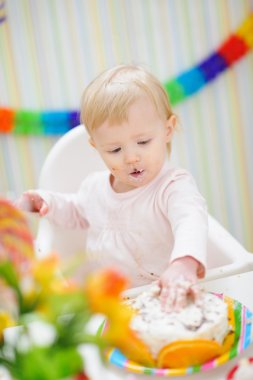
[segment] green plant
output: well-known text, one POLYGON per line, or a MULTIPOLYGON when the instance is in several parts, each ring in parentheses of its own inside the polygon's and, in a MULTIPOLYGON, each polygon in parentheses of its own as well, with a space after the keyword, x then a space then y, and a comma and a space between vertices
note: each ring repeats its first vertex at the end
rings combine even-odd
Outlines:
POLYGON ((0 290, 1 294, 0 301, 0 364, 6 368, 14 380, 55 380, 68 378, 85 379, 83 359, 79 350, 80 345, 86 343, 92 343, 101 348, 105 346, 105 342, 101 336, 90 334, 87 330, 87 324, 93 315, 83 286, 76 285, 72 280, 64 278, 60 269, 60 262, 56 254, 51 254, 43 259, 37 259, 34 254, 32 237, 23 214, 7 201, 0 199, 0 290), (44 338, 40 328, 46 329, 51 337, 47 342, 44 338), (35 339, 31 329, 37 323, 37 339, 35 339), (14 334, 14 339, 9 338, 10 333, 14 334))

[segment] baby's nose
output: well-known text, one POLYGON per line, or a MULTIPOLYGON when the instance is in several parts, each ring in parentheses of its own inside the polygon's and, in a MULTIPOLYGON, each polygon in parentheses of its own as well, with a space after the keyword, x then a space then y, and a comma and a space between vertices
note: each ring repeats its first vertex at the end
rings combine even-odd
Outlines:
POLYGON ((134 152, 128 152, 130 153, 126 153, 125 158, 126 163, 129 164, 135 163, 140 161, 140 158, 138 154, 134 152))

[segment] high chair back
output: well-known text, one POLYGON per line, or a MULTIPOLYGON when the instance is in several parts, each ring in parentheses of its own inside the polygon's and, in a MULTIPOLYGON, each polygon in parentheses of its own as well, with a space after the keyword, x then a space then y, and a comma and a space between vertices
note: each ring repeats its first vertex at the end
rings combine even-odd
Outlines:
MULTIPOLYGON (((83 179, 91 172, 106 169, 104 164, 95 150, 88 142, 88 135, 83 125, 76 127, 68 132, 58 140, 49 153, 42 169, 39 181, 39 188, 53 191, 70 193, 77 191, 83 179)), ((234 274, 253 270, 253 255, 246 251, 242 245, 224 228, 214 218, 209 215, 208 257, 208 262, 207 279, 212 279, 224 277, 234 274)), ((36 248, 38 256, 44 256, 53 250, 58 252, 63 258, 67 258, 74 254, 85 250, 85 231, 81 230, 66 230, 52 225, 46 218, 42 218, 39 223, 38 233, 36 241, 36 248)))

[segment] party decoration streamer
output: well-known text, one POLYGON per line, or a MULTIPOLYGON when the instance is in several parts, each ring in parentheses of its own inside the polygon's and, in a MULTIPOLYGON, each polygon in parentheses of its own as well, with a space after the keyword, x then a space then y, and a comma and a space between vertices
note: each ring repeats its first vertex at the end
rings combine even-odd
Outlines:
POLYGON ((174 105, 182 101, 186 98, 194 94, 206 85, 215 79, 226 70, 249 52, 249 51, 253 46, 253 14, 251 14, 243 23, 235 33, 233 34, 218 47, 219 48, 196 66, 184 72, 175 78, 169 81, 164 84, 167 92, 169 94, 172 105, 174 105))
MULTIPOLYGON (((183 72, 174 78, 164 83, 164 86, 170 98, 171 104, 174 105, 185 100, 199 91, 205 86, 215 79, 248 53, 253 46, 253 12, 233 34, 228 37, 218 48, 197 65, 183 72)), ((80 124, 79 112, 76 110, 44 111, 16 110, 8 108, 0 108, 0 133, 6 133, 48 135, 60 135, 80 124)), ((0 2, 0 23, 1 21, 1 9, 4 4, 0 2)))
POLYGON ((11 132, 15 134, 23 134, 27 135, 31 134, 36 135, 59 135, 66 133, 67 131, 80 124, 80 115, 78 111, 60 110, 62 111, 47 111, 39 112, 41 111, 19 110, 16 111, 9 108, 0 108, 0 133, 7 133, 11 132))

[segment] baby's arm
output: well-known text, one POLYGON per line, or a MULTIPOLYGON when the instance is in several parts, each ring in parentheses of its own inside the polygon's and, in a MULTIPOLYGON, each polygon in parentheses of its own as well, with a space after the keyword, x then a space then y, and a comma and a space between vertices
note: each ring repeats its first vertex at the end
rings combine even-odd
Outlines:
POLYGON ((82 202, 80 200, 78 194, 66 194, 48 191, 36 190, 30 190, 30 191, 23 193, 20 198, 16 202, 16 206, 25 211, 38 213, 42 217, 46 216, 52 223, 60 227, 73 229, 74 228, 82 228, 86 229, 88 227, 88 223, 83 214, 84 214, 82 202))
POLYGON ((198 278, 203 278, 205 274, 207 242, 207 225, 208 217, 206 203, 204 199, 199 192, 195 183, 191 175, 187 172, 183 170, 176 170, 164 194, 165 204, 167 216, 170 222, 172 231, 174 236, 174 245, 170 260, 169 266, 161 276, 160 283, 161 289, 161 297, 164 305, 167 310, 182 308, 188 302, 188 295, 196 300, 200 297, 201 293, 197 284, 198 278))

